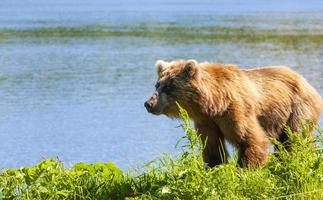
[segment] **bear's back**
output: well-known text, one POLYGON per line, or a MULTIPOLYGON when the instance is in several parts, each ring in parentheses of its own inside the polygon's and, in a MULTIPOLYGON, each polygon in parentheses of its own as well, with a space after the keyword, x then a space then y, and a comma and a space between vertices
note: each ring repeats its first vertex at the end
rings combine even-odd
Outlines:
POLYGON ((280 91, 283 93, 290 93, 290 95, 295 95, 303 97, 305 95, 309 93, 316 94, 314 95, 319 96, 313 87, 306 81, 304 77, 295 71, 285 66, 268 66, 264 67, 243 70, 251 80, 255 82, 261 89, 262 87, 263 92, 274 90, 276 90, 272 92, 276 93, 280 91))
POLYGON ((271 132, 270 130, 277 133, 283 126, 277 126, 276 122, 283 122, 279 124, 286 124, 290 118, 291 114, 299 113, 298 118, 305 120, 309 119, 318 120, 322 107, 322 99, 318 93, 305 79, 305 78, 296 72, 289 68, 284 66, 272 66, 268 67, 265 67, 243 70, 252 81, 256 83, 257 87, 261 94, 262 99, 259 101, 258 112, 263 114, 259 117, 262 125, 267 132, 271 132))

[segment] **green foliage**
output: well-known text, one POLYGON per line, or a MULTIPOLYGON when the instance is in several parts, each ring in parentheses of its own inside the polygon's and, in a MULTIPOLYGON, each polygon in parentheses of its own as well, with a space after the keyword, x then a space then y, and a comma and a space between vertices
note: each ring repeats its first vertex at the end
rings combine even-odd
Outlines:
POLYGON ((254 169, 240 169, 233 158, 228 164, 221 165, 211 169, 205 166, 202 159, 203 144, 191 125, 186 111, 180 108, 183 123, 179 126, 186 132, 176 145, 180 147, 181 155, 176 157, 166 154, 136 170, 129 172, 123 172, 112 163, 105 163, 89 164, 79 163, 70 168, 65 168, 59 160, 45 160, 32 167, 24 167, 20 169, 8 169, 0 172, 0 185, 4 199, 189 199, 319 199, 323 199, 323 176, 322 135, 320 129, 318 136, 314 139, 309 137, 310 127, 305 127, 303 134, 288 132, 291 142, 292 153, 288 153, 280 144, 274 141, 278 147, 278 151, 271 154, 269 162, 265 166, 254 169))
POLYGON ((77 198, 86 199, 95 198, 97 194, 101 193, 101 189, 107 184, 116 183, 122 179, 122 172, 112 163, 104 163, 90 164, 90 165, 82 163, 77 164, 70 169, 65 169, 60 161, 50 159, 41 162, 35 166, 29 168, 25 167, 20 169, 10 169, 2 172, 0 176, 1 186, 3 190, 4 199, 55 199, 68 198, 72 199, 77 198))
POLYGON ((214 42, 217 44, 222 41, 229 41, 237 42, 242 41, 250 43, 261 42, 270 42, 292 46, 306 43, 307 45, 311 44, 311 47, 323 44, 323 35, 319 32, 313 33, 313 29, 305 29, 285 28, 283 32, 276 28, 266 28, 266 29, 254 27, 207 26, 200 27, 188 26, 183 26, 178 24, 174 24, 170 26, 166 26, 162 24, 155 23, 151 24, 147 23, 146 24, 134 25, 129 26, 125 25, 117 26, 91 26, 69 27, 54 27, 18 29, 4 29, 0 30, 0 43, 7 42, 13 39, 25 39, 29 40, 34 38, 43 39, 40 41, 55 42, 60 41, 62 42, 68 39, 75 38, 92 38, 97 39, 111 37, 140 37, 149 39, 155 41, 167 41, 172 43, 176 42, 181 43, 190 42, 192 41, 206 43, 214 42), (55 38, 55 40, 45 40, 49 38, 55 38))

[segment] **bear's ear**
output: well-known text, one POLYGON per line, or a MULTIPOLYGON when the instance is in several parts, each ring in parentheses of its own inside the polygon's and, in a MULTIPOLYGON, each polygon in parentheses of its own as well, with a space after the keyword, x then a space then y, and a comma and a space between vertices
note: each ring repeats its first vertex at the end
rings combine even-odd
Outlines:
POLYGON ((162 60, 157 60, 155 65, 157 69, 157 73, 159 77, 160 76, 163 70, 167 68, 168 63, 162 60))
POLYGON ((198 62, 195 60, 191 59, 187 61, 184 67, 184 72, 183 70, 184 75, 190 78, 195 77, 197 75, 198 69, 198 62))

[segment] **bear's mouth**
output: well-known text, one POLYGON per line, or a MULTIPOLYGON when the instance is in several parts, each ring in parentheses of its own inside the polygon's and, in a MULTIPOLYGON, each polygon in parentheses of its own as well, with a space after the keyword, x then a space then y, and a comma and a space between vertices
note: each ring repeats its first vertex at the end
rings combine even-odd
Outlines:
POLYGON ((155 115, 161 115, 162 113, 162 111, 161 110, 153 109, 148 109, 147 107, 147 111, 152 114, 155 115))
POLYGON ((163 113, 161 112, 151 112, 151 114, 156 115, 161 115, 163 113))

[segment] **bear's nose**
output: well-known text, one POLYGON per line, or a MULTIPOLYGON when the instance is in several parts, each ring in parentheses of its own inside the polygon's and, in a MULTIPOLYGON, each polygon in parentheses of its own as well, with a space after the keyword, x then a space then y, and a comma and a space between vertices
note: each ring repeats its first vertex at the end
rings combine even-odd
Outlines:
POLYGON ((144 104, 144 105, 148 111, 150 111, 152 107, 152 102, 150 101, 146 101, 144 104))

